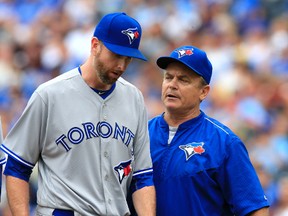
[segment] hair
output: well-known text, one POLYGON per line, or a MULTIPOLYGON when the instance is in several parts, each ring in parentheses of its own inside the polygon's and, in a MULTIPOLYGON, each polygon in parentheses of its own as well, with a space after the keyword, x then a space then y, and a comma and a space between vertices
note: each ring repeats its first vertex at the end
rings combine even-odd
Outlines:
POLYGON ((203 87, 207 85, 209 85, 204 79, 201 75, 200 77, 201 81, 200 83, 201 87, 203 87))
MULTIPOLYGON (((200 80, 199 87, 202 88, 208 85, 209 85, 204 79, 201 75, 200 77, 200 80)), ((200 102, 201 104, 203 100, 200 100, 200 102)))

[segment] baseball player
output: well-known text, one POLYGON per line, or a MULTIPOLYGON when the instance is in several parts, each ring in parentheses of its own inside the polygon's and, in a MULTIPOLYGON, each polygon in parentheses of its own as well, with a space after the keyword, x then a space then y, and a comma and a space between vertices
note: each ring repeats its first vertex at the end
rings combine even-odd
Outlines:
POLYGON ((157 65, 165 71, 162 86, 162 100, 165 108, 165 112, 149 121, 149 128, 154 175, 154 182, 156 190, 157 216, 177 215, 214 216, 238 216, 251 215, 268 216, 268 202, 265 196, 255 171, 251 163, 246 149, 242 141, 227 127, 218 121, 206 115, 200 108, 200 104, 206 97, 211 89, 209 85, 212 73, 212 66, 205 52, 193 46, 183 46, 174 50, 170 56, 164 56, 157 59, 157 65))
POLYGON ((103 17, 96 27, 91 42, 91 54, 85 63, 39 86, 33 94, 20 118, 7 136, 1 149, 9 155, 7 165, 4 174, 6 174, 8 198, 13 215, 28 215, 28 181, 33 167, 38 163, 39 173, 37 199, 37 215, 80 215, 84 216, 107 215, 128 216, 130 212, 126 198, 131 191, 135 209, 139 215, 155 215, 155 192, 153 184, 153 177, 152 162, 150 156, 147 115, 142 94, 137 88, 125 80, 121 76, 133 58, 147 60, 138 49, 141 36, 141 27, 136 20, 124 13, 111 13, 103 17))

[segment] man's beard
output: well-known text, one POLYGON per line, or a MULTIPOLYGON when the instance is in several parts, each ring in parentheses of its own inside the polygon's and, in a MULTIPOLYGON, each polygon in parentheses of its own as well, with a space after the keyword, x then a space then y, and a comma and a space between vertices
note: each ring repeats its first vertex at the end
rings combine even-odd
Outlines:
POLYGON ((106 85, 111 85, 113 84, 117 81, 118 77, 117 79, 109 77, 109 68, 108 70, 105 66, 105 62, 104 64, 103 61, 100 60, 100 57, 102 52, 103 44, 101 44, 99 52, 96 55, 94 61, 94 67, 95 67, 98 78, 100 79, 102 83, 106 85))
POLYGON ((109 77, 109 71, 107 70, 102 62, 98 61, 97 66, 97 74, 100 80, 105 84, 110 85, 116 82, 117 80, 117 79, 109 77))

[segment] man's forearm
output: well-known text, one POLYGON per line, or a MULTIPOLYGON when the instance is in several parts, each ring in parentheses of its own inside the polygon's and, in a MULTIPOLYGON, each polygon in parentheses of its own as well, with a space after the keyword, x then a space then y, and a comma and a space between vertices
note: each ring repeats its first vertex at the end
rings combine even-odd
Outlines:
POLYGON ((252 212, 249 214, 247 215, 252 216, 269 216, 270 215, 269 212, 269 208, 267 207, 263 208, 262 208, 253 212, 252 212))
POLYGON ((154 186, 146 186, 148 187, 144 187, 134 192, 132 196, 135 209, 138 215, 139 216, 144 216, 142 215, 149 216, 155 216, 156 214, 156 194, 154 186))
POLYGON ((6 179, 6 187, 8 200, 9 206, 13 216, 29 216, 29 183, 25 181, 15 177, 11 176, 7 176, 6 179))

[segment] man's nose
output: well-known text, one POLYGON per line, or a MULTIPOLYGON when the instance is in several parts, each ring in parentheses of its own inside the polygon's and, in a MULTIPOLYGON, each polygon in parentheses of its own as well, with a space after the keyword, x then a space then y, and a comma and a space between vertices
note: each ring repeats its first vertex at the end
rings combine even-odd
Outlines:
POLYGON ((169 88, 173 89, 177 89, 178 87, 178 85, 177 78, 175 77, 172 79, 171 80, 169 83, 169 88))
POLYGON ((118 61, 117 68, 119 70, 124 71, 126 67, 125 64, 125 62, 123 61, 118 61))
POLYGON ((117 65, 117 69, 123 71, 125 71, 130 62, 130 58, 128 57, 124 57, 123 55, 123 57, 118 59, 117 65))

